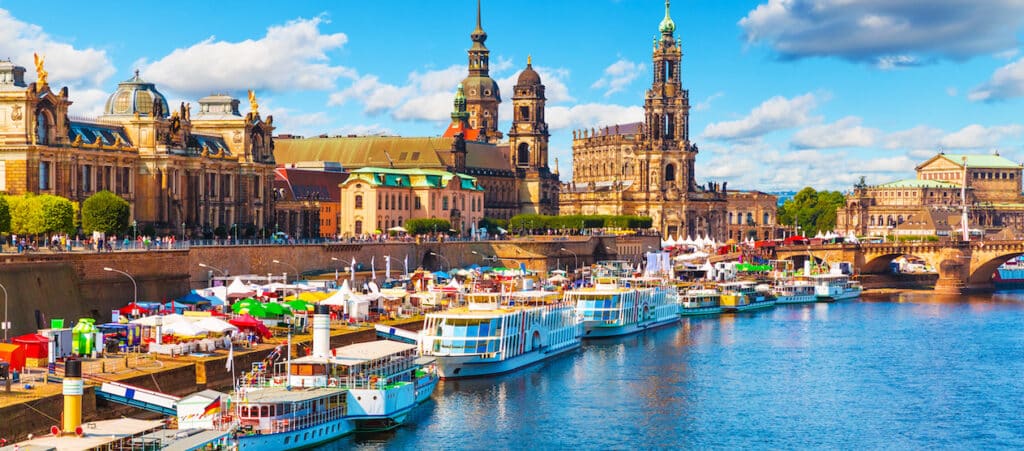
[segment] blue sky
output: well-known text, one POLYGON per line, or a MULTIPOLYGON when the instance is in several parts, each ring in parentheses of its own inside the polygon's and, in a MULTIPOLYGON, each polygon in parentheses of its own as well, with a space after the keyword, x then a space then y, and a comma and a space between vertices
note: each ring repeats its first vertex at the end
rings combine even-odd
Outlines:
MULTIPOLYGON (((871 184, 912 177, 914 166, 938 151, 985 153, 997 151, 1015 161, 1024 161, 1022 110, 1024 91, 1024 59, 1020 53, 1024 8, 1022 0, 990 0, 978 3, 955 0, 772 0, 750 1, 674 0, 671 9, 684 50, 683 77, 691 99, 691 136, 701 149, 697 162, 697 182, 728 181, 731 187, 767 190, 799 189, 804 186, 846 190, 863 174, 871 184)), ((418 136, 442 133, 456 85, 465 75, 466 52, 475 18, 475 1, 307 2, 183 2, 80 8, 78 3, 55 2, 42 9, 27 2, 0 1, 0 56, 32 69, 32 52, 45 53, 51 84, 70 87, 74 115, 95 116, 116 84, 138 69, 175 104, 224 91, 244 100, 247 88, 256 90, 264 114, 274 114, 278 132, 305 135, 382 133, 418 136)), ((569 178, 571 130, 640 120, 645 87, 650 83, 650 45, 665 11, 662 0, 483 0, 483 23, 492 57, 492 75, 504 89, 501 130, 509 129, 510 88, 529 54, 547 86, 552 157, 559 157, 564 181, 569 178)))

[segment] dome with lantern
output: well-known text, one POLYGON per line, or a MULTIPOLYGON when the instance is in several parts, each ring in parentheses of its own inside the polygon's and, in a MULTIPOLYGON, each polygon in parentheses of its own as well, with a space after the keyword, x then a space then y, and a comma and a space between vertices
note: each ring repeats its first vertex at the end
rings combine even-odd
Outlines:
POLYGON ((117 90, 108 98, 103 111, 105 116, 133 116, 137 113, 141 116, 153 116, 155 107, 159 107, 158 116, 166 118, 169 114, 168 104, 164 95, 158 91, 153 83, 147 82, 141 78, 137 69, 133 77, 118 84, 117 90))

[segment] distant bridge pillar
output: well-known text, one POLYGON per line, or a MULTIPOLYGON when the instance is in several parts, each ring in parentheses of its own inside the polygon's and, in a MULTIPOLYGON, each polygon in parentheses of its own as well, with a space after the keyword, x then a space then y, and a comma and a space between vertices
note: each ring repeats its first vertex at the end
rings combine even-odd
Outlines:
POLYGON ((969 242, 957 241, 939 251, 937 261, 938 279, 935 285, 935 292, 942 294, 961 294, 966 291, 969 277, 972 252, 969 242))

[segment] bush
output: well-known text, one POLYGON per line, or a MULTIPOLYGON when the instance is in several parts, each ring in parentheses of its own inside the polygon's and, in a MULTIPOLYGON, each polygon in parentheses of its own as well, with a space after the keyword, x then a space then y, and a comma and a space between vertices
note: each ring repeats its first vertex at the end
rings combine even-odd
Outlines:
POLYGON ((84 232, 88 234, 94 231, 98 231, 110 234, 121 234, 129 227, 130 205, 126 200, 109 191, 103 190, 89 197, 82 203, 82 227, 84 232))
POLYGON ((499 227, 508 231, 509 227, 509 222, 508 220, 493 218, 488 218, 484 217, 480 222, 478 226, 480 228, 485 228, 489 234, 494 234, 498 233, 498 229, 499 227))
POLYGON ((408 232, 409 234, 418 235, 436 232, 444 233, 448 233, 451 228, 450 222, 444 219, 428 218, 422 219, 412 219, 406 220, 403 226, 408 232))
POLYGON ((509 222, 509 229, 514 230, 554 229, 558 230, 573 229, 610 228, 631 228, 635 229, 650 228, 653 223, 652 217, 629 215, 580 215, 548 216, 533 214, 521 214, 513 217, 509 222))

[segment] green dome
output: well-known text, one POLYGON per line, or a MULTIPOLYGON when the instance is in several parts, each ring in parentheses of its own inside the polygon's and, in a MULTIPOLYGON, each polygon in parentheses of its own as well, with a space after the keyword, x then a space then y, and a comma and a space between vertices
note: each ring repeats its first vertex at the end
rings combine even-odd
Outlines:
POLYGON ((659 31, 664 34, 673 34, 676 28, 674 21, 671 18, 669 12, 669 2, 670 1, 666 0, 665 11, 665 17, 661 22, 659 26, 659 31))

